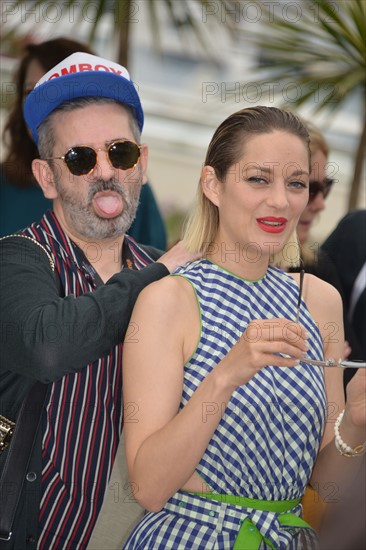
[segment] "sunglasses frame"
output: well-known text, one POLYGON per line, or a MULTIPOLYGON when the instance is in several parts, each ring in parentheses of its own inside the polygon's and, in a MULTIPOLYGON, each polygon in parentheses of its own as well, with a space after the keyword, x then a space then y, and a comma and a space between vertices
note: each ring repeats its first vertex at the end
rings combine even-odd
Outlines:
POLYGON ((57 157, 53 157, 42 159, 46 161, 55 160, 63 160, 71 174, 77 176, 86 176, 92 173, 95 169, 98 163, 98 152, 101 151, 106 152, 108 160, 111 166, 116 169, 127 170, 135 167, 139 163, 141 156, 141 152, 142 146, 131 140, 122 139, 120 140, 116 140, 112 142, 105 148, 95 148, 88 145, 76 145, 69 148, 65 155, 57 157), (74 174, 70 168, 67 162, 66 157, 72 150, 78 148, 85 148, 91 150, 95 153, 95 163, 93 167, 87 172, 82 174, 74 174), (110 149, 115 145, 122 143, 130 143, 136 146, 139 152, 138 157, 136 163, 129 167, 125 168, 119 168, 114 166, 110 157, 110 149))
POLYGON ((327 197, 331 190, 335 180, 333 178, 325 177, 322 183, 316 180, 311 180, 309 183, 309 203, 313 201, 319 193, 322 193, 324 199, 327 197), (311 194, 310 190, 312 185, 317 187, 316 188, 316 192, 311 194))

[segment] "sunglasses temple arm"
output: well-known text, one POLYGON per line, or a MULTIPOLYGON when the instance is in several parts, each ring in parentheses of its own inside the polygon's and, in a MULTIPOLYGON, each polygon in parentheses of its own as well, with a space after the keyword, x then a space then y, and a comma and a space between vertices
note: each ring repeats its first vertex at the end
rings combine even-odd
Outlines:
POLYGON ((300 273, 300 277, 299 290, 297 307, 296 314, 296 323, 300 322, 299 321, 300 309, 301 305, 302 291, 303 287, 303 283, 305 271, 303 268, 300 273))
POLYGON ((338 361, 332 358, 324 361, 307 359, 300 360, 301 363, 322 367, 330 367, 351 368, 366 368, 366 362, 358 361, 347 361, 339 359, 338 361))

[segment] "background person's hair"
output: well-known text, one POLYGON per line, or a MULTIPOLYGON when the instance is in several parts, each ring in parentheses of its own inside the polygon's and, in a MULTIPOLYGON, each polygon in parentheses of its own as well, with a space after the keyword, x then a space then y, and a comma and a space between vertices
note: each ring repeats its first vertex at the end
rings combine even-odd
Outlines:
MULTIPOLYGON (((311 122, 304 119, 301 119, 308 131, 310 140, 310 151, 313 158, 318 151, 321 151, 328 160, 329 153, 329 147, 321 130, 311 122)), ((314 265, 318 262, 319 254, 319 243, 315 243, 308 239, 307 241, 299 243, 301 255, 302 264, 314 265)), ((312 166, 312 171, 318 172, 317 166, 312 166)))
MULTIPOLYGON (((204 164, 213 167, 217 178, 224 183, 230 168, 239 162, 245 152, 245 142, 258 135, 270 133, 277 130, 292 133, 303 141, 309 152, 309 166, 310 160, 309 135, 307 129, 298 117, 292 113, 273 107, 258 106, 241 110, 231 115, 217 128, 209 145, 204 164)), ((196 204, 186 223, 183 237, 185 244, 189 250, 205 253, 210 244, 214 241, 218 230, 219 218, 218 208, 204 195, 200 180, 198 188, 196 204)), ((282 267, 295 266, 299 264, 300 258, 296 233, 294 232, 283 250, 271 259, 271 263, 282 267)))
POLYGON ((21 60, 15 76, 16 93, 13 105, 4 128, 3 139, 7 148, 7 152, 2 167, 6 178, 10 182, 21 187, 28 187, 36 184, 31 168, 32 160, 38 157, 38 150, 28 131, 23 114, 23 104, 26 94, 29 90, 25 89, 25 81, 28 68, 32 61, 36 60, 46 72, 70 55, 79 51, 92 54, 92 50, 85 44, 69 39, 61 37, 38 44, 30 44, 25 47, 25 54, 21 60))
POLYGON ((319 149, 327 158, 329 155, 329 147, 321 130, 309 121, 301 119, 304 125, 305 125, 308 131, 309 136, 310 140, 310 151, 313 156, 319 149))

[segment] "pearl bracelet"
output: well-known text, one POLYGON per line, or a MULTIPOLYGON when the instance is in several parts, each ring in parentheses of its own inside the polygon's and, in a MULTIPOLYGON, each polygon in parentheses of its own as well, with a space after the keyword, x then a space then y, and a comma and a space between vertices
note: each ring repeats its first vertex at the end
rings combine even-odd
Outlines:
POLYGON ((350 458, 361 456, 365 453, 366 448, 365 447, 366 443, 359 445, 354 448, 351 447, 344 442, 341 437, 339 428, 344 415, 344 409, 339 415, 336 421, 334 426, 335 440, 335 445, 340 454, 345 457, 350 458))

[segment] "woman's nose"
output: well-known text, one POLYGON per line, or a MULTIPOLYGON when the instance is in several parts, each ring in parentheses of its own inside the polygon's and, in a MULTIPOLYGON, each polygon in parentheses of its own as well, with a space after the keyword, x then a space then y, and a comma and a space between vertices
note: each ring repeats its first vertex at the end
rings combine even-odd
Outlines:
POLYGON ((268 203, 272 206, 279 210, 283 210, 287 207, 289 203, 288 198, 287 191, 284 185, 280 184, 281 185, 275 185, 271 186, 270 191, 268 198, 268 203))

